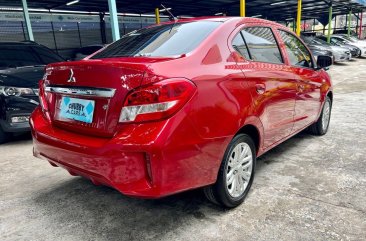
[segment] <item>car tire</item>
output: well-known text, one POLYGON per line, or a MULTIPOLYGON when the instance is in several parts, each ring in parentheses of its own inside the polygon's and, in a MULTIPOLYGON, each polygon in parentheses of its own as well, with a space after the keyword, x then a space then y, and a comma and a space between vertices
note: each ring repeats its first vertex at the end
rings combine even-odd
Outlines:
POLYGON ((308 130, 311 134, 320 136, 326 134, 329 128, 330 119, 331 115, 332 103, 331 99, 327 96, 324 103, 321 113, 318 120, 310 126, 309 126, 308 130))
POLYGON ((214 203, 227 208, 232 208, 236 207, 242 203, 246 197, 251 187, 254 178, 256 159, 256 151, 254 143, 250 136, 244 134, 240 134, 235 136, 228 146, 225 152, 223 160, 220 167, 216 183, 210 186, 204 188, 204 192, 207 199, 214 203))
POLYGON ((9 140, 11 135, 10 134, 3 131, 1 127, 0 128, 0 144, 2 144, 8 141, 9 140))

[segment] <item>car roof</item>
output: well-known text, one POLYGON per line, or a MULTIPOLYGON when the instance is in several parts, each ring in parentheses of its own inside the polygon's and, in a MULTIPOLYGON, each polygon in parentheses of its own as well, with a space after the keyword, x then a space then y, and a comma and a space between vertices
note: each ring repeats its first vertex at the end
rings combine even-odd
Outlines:
POLYGON ((37 43, 32 41, 28 41, 14 42, 16 41, 12 42, 10 41, 8 42, 0 42, 0 45, 17 46, 21 45, 24 46, 30 45, 35 46, 42 46, 37 43))
MULTIPOLYGON (((261 24, 274 26, 281 27, 286 27, 276 22, 258 18, 246 17, 235 17, 219 16, 215 17, 209 16, 207 17, 201 17, 189 18, 181 19, 177 20, 177 23, 184 22, 206 21, 220 22, 235 21, 236 21, 243 24, 248 23, 261 24)), ((161 23, 162 24, 169 24, 173 23, 173 21, 170 21, 161 23)))

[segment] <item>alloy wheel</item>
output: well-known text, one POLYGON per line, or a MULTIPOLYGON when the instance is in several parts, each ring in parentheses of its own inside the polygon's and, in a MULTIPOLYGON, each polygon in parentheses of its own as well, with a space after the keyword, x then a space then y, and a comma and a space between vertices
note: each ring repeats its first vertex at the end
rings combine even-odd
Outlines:
POLYGON ((330 114, 331 107, 330 106, 330 102, 328 101, 326 101, 324 105, 322 117, 322 128, 323 130, 327 130, 328 126, 329 126, 330 114))
POLYGON ((233 148, 230 154, 226 172, 226 182, 227 188, 229 195, 235 198, 240 197, 245 191, 250 181, 252 173, 253 158, 253 154, 250 147, 247 143, 241 142, 233 148))

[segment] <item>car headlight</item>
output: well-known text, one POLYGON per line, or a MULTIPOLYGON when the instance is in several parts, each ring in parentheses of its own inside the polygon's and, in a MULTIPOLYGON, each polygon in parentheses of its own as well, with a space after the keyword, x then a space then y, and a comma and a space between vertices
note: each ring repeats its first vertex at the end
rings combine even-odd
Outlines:
POLYGON ((0 94, 6 96, 16 96, 31 95, 35 95, 35 93, 33 89, 29 88, 22 88, 7 86, 0 86, 0 94))

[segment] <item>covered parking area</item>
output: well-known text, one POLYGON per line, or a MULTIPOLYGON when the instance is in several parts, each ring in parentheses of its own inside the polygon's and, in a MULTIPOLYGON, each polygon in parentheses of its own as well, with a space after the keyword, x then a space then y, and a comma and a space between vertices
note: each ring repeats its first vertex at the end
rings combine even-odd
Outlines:
MULTIPOLYGON (((317 138, 305 133, 301 133, 267 153, 258 160, 256 178, 252 189, 244 203, 236 209, 227 210, 207 202, 200 189, 157 200, 149 200, 129 198, 110 188, 103 186, 94 186, 90 181, 80 177, 72 177, 60 168, 55 168, 32 156, 32 142, 29 135, 16 137, 13 141, 0 146, 0 240, 9 240, 215 240, 364 240, 366 236, 366 139, 361 136, 366 132, 364 107, 366 103, 366 58, 362 58, 331 67, 329 74, 333 77, 334 89, 334 104, 330 129, 327 135, 317 138)), ((13 13, 5 19, 17 18, 16 25, 0 25, 1 39, 6 32, 7 40, 20 40, 28 39, 47 44, 60 53, 66 53, 69 49, 97 43, 109 43, 127 32, 161 21, 168 21, 168 16, 162 7, 161 3, 176 16, 180 18, 217 15, 259 17, 280 22, 298 31, 321 31, 327 34, 339 25, 334 22, 336 16, 346 15, 347 25, 343 20, 341 28, 362 32, 362 12, 364 8, 362 1, 266 0, 245 0, 148 1, 82 0, 78 1, 40 0, 0 0, 1 13, 13 13), (320 29, 308 28, 306 24, 315 21, 324 23, 320 29), (14 31, 3 31, 4 26, 13 26, 14 31), (23 20, 18 19, 20 13, 23 20)))
POLYGON ((207 1, 203 0, 195 1, 138 1, 92 0, 88 1, 24 0, 18 1, 2 0, 0 6, 0 12, 3 16, 0 20, 1 30, 0 41, 9 41, 34 40, 54 50, 67 58, 73 49, 93 44, 106 44, 120 38, 120 36, 134 30, 162 21, 169 21, 169 16, 161 4, 168 8, 172 14, 179 18, 202 16, 242 16, 264 18, 282 23, 293 29, 299 35, 301 31, 310 32, 319 31, 328 36, 335 30, 347 29, 349 34, 355 31, 360 37, 366 35, 364 30, 366 23, 363 19, 363 10, 366 6, 364 0, 333 0, 329 1, 299 0, 274 1, 262 0, 257 1, 249 0, 233 0, 207 1), (316 29, 312 26, 322 26, 316 29))

